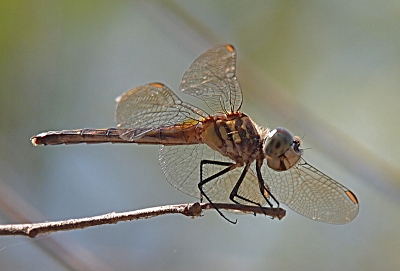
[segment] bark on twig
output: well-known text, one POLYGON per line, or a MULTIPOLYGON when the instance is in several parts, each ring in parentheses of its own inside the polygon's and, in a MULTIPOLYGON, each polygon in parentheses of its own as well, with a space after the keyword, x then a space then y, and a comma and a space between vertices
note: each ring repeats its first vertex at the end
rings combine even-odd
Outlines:
POLYGON ((229 204, 213 203, 214 207, 208 203, 197 203, 174 205, 169 205, 143 209, 129 212, 115 213, 115 212, 99 216, 78 219, 74 219, 51 222, 20 224, 0 225, 0 235, 21 235, 33 238, 41 234, 47 234, 59 231, 65 231, 77 229, 82 229, 93 226, 108 224, 115 224, 122 221, 145 219, 166 214, 174 214, 179 213, 186 216, 195 217, 201 216, 203 210, 213 209, 215 207, 221 209, 243 213, 262 214, 270 216, 274 218, 282 219, 285 215, 285 210, 280 208, 272 208, 233 204, 229 204))

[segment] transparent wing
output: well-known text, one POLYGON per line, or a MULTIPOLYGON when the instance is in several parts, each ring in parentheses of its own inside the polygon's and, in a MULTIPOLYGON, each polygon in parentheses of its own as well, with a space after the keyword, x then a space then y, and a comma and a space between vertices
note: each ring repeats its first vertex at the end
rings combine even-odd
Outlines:
POLYGON ((238 112, 242 103, 242 93, 235 73, 236 71, 236 51, 232 45, 220 45, 209 50, 199 56, 184 74, 180 88, 184 92, 201 99, 208 105, 208 107, 216 113, 238 112))
POLYGON ((132 89, 125 93, 117 99, 118 103, 116 113, 116 119, 120 133, 120 137, 126 140, 132 140, 149 131, 173 125, 180 123, 189 122, 193 123, 193 120, 198 120, 203 117, 207 117, 206 113, 189 104, 185 103, 166 86, 160 83, 151 83, 132 89))
MULTIPOLYGON (((164 146, 160 147, 159 160, 162 168, 168 181, 177 189, 187 194, 196 198, 200 198, 200 192, 197 185, 200 181, 200 162, 204 159, 216 161, 233 162, 228 158, 213 150, 205 144, 197 144, 195 145, 171 146, 164 146)), ((240 167, 233 170, 209 182, 203 187, 205 192, 214 203, 233 203, 229 198, 230 193, 240 176, 244 167, 240 167)), ((245 178, 238 192, 238 194, 255 202, 259 202, 262 206, 266 203, 259 190, 257 178, 253 169, 250 169, 245 178)), ((206 178, 224 169, 224 166, 210 165, 203 166, 203 176, 206 178)), ((250 204, 243 201, 243 204, 250 204)))
POLYGON ((358 213, 358 202, 354 194, 348 189, 334 180, 310 165, 305 160, 301 158, 298 165, 286 171, 277 172, 271 169, 267 166, 266 159, 263 165, 263 177, 265 182, 269 187, 272 194, 280 201, 298 213, 309 218, 320 221, 333 224, 344 224, 349 222, 355 218, 358 213))

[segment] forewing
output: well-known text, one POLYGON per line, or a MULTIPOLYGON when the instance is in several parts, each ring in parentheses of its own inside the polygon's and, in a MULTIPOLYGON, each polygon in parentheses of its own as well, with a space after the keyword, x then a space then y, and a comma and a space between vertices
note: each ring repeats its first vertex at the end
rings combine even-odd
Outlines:
POLYGON ((126 140, 133 140, 139 137, 146 132, 157 129, 187 122, 193 123, 194 120, 198 120, 207 115, 200 110, 189 104, 182 102, 177 95, 172 92, 168 87, 160 83, 152 83, 137 87, 125 93, 117 99, 116 121, 117 121, 120 134, 120 137, 126 140))
MULTIPOLYGON (((168 181, 177 189, 187 194, 196 198, 200 198, 200 192, 198 186, 200 179, 200 164, 201 160, 209 160, 227 162, 234 162, 228 158, 213 150, 205 144, 194 144, 196 145, 173 146, 164 146, 160 147, 159 160, 162 168, 168 181)), ((244 168, 244 166, 233 170, 209 182, 203 186, 204 191, 213 202, 218 203, 233 203, 229 198, 230 193, 238 180, 244 168)), ((245 178, 238 192, 238 194, 246 198, 264 205, 265 200, 260 193, 258 182, 253 170, 250 169, 245 178)), ((203 168, 203 176, 206 178, 226 168, 225 166, 213 165, 206 164, 203 168)), ((248 202, 237 200, 245 204, 249 204, 248 202)))
POLYGON ((309 218, 320 221, 333 224, 344 224, 353 220, 358 215, 358 203, 354 194, 347 188, 310 165, 303 159, 301 158, 298 165, 286 171, 282 171, 278 172, 268 168, 267 163, 264 161, 263 170, 263 177, 265 182, 269 187, 272 194, 280 201, 298 213, 309 218))
POLYGON ((242 93, 236 75, 236 51, 232 45, 220 45, 209 50, 204 53, 194 61, 194 62, 184 74, 180 88, 184 92, 201 99, 216 113, 226 113, 235 112, 240 109, 242 102, 242 93))

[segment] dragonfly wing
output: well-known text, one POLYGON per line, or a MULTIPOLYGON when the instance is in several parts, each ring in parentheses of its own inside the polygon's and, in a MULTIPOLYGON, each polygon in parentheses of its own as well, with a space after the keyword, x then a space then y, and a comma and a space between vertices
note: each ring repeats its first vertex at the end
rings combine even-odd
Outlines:
POLYGON ((159 153, 159 162, 167 180, 177 189, 187 194, 196 198, 200 198, 200 192, 197 186, 200 174, 200 164, 206 145, 202 144, 196 144, 192 145, 172 146, 160 146, 159 153))
POLYGON ((358 202, 354 194, 347 188, 313 167, 301 158, 298 165, 286 171, 275 171, 269 168, 265 161, 263 167, 263 177, 265 182, 269 187, 272 194, 280 201, 298 213, 309 218, 320 221, 333 224, 344 224, 353 220, 358 215, 358 202))
POLYGON ((240 109, 242 102, 242 93, 236 75, 236 51, 232 45, 220 45, 209 50, 204 53, 194 61, 194 62, 184 74, 180 88, 184 92, 201 99, 208 105, 208 107, 216 113, 236 112, 240 109))
MULTIPOLYGON (((228 158, 213 150, 205 144, 198 144, 194 145, 174 146, 160 146, 159 161, 168 181, 177 189, 187 194, 196 198, 200 198, 200 192, 198 186, 200 179, 200 164, 201 160, 207 160, 227 162, 234 162, 228 158)), ((242 167, 233 170, 209 182, 203 186, 204 191, 214 203, 233 203, 229 198, 230 193, 238 180, 244 168, 242 167)), ((265 204, 265 200, 260 193, 257 178, 253 169, 250 168, 238 192, 239 195, 263 205, 265 204)), ((203 165, 203 173, 204 179, 222 170, 226 167, 212 164, 203 165)), ((249 203, 238 199, 238 201, 248 205, 249 203)))
POLYGON ((116 113, 116 119, 120 133, 120 137, 126 140, 133 140, 139 137, 143 134, 149 131, 173 125, 187 121, 193 124, 193 121, 206 116, 204 112, 189 104, 185 103, 170 89, 166 86, 160 83, 151 83, 129 90, 117 99, 118 103, 116 113))

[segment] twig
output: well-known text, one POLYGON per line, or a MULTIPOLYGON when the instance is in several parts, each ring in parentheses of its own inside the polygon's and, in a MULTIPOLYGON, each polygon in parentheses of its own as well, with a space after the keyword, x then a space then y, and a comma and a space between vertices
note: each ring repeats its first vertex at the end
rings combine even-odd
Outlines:
MULTIPOLYGON (((99 216, 77 219, 73 219, 61 221, 37 223, 25 224, 0 225, 0 235, 21 235, 33 238, 40 234, 46 234, 59 231, 64 231, 78 229, 82 229, 93 226, 108 224, 115 224, 122 221, 145 219, 166 214, 174 214, 179 213, 186 216, 195 217, 201 216, 203 210, 214 209, 209 203, 197 203, 162 206, 121 213, 111 213, 99 216)), ((270 216, 274 218, 282 219, 285 215, 286 211, 280 208, 272 208, 233 204, 214 203, 214 207, 230 211, 234 211, 243 213, 262 214, 270 216)))

